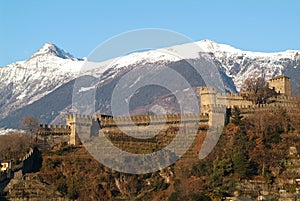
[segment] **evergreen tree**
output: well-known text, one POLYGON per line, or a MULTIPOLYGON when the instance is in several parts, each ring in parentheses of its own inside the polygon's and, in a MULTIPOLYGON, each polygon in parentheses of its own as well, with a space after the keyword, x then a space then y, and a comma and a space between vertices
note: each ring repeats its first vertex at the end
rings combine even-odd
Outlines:
POLYGON ((232 118, 231 122, 235 125, 241 126, 242 124, 242 120, 243 116, 241 114, 240 110, 235 106, 233 109, 232 114, 232 118))
POLYGON ((237 107, 234 107, 232 114, 232 123, 240 128, 236 134, 233 137, 234 142, 233 143, 232 151, 233 171, 234 173, 239 179, 247 177, 249 172, 250 163, 248 159, 248 157, 249 139, 244 127, 243 118, 240 111, 237 107))
POLYGON ((229 176, 232 172, 232 162, 230 158, 226 157, 217 157, 213 162, 213 171, 211 175, 210 176, 210 182, 213 187, 218 187, 222 185, 224 177, 229 176))
POLYGON ((247 177, 249 172, 250 172, 249 169, 250 165, 249 162, 248 157, 245 151, 239 150, 237 150, 233 155, 233 163, 234 173, 236 177, 242 179, 247 177))

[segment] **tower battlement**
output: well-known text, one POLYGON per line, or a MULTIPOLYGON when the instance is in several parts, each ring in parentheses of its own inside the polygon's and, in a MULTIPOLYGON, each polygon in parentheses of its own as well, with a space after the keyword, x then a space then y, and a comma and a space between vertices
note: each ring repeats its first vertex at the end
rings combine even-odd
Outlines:
POLYGON ((66 125, 55 125, 41 124, 38 130, 37 134, 40 135, 70 135, 70 132, 71 130, 70 126, 66 125))
POLYGON ((213 87, 201 87, 200 90, 200 94, 216 94, 217 93, 217 89, 213 87))
POLYGON ((269 86, 270 88, 275 90, 278 94, 290 97, 291 95, 291 91, 290 78, 286 76, 282 75, 279 75, 269 80, 269 86))

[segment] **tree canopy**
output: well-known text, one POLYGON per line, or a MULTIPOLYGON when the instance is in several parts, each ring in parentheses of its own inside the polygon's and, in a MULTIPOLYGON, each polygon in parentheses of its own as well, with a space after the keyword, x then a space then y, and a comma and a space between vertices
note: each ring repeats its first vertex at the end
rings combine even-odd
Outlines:
POLYGON ((40 123, 38 119, 34 117, 28 116, 29 117, 24 117, 21 122, 21 127, 31 134, 32 135, 34 135, 37 131, 39 127, 40 123))
POLYGON ((0 138, 0 161, 5 160, 17 159, 25 155, 30 146, 30 140, 29 136, 22 133, 21 133, 12 132, 5 135, 1 135, 0 138))
POLYGON ((274 89, 270 89, 269 86, 268 82, 263 78, 261 77, 257 77, 259 78, 249 78, 245 80, 242 86, 241 91, 242 96, 248 100, 250 100, 254 102, 255 104, 259 104, 266 103, 269 98, 272 97, 276 96, 276 92, 274 89))

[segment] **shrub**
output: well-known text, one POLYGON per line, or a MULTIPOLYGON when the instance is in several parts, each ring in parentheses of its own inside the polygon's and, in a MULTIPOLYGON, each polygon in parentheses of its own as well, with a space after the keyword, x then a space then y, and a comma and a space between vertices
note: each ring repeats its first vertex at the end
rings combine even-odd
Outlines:
POLYGON ((170 201, 177 201, 179 198, 179 192, 174 192, 170 195, 169 200, 170 201))
POLYGON ((69 192, 67 196, 68 198, 72 200, 76 200, 79 196, 79 194, 76 189, 72 188, 69 192))
POLYGON ((60 183, 59 183, 57 187, 57 191, 61 193, 63 196, 67 195, 68 191, 68 187, 66 183, 62 182, 60 183))

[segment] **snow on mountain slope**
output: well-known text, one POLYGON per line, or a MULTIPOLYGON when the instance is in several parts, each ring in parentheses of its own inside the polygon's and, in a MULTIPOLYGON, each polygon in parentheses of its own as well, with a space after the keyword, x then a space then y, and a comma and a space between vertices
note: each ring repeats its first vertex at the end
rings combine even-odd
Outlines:
POLYGON ((168 47, 156 50, 152 50, 140 53, 136 53, 123 57, 118 61, 118 65, 128 65, 139 62, 140 63, 163 61, 168 62, 180 61, 182 58, 187 59, 197 59, 203 55, 209 56, 211 60, 216 62, 220 66, 221 70, 231 77, 235 84, 237 89, 240 90, 243 81, 247 78, 261 76, 268 80, 273 77, 280 74, 286 74, 292 77, 295 75, 291 72, 299 72, 300 51, 296 50, 288 50, 284 52, 278 52, 270 53, 258 52, 244 51, 225 44, 219 44, 210 40, 201 40, 201 41, 168 47))
POLYGON ((13 63, 5 67, 0 67, 0 117, 4 117, 10 112, 39 99, 52 91, 59 86, 75 78, 81 66, 84 61, 77 59, 70 54, 50 43, 46 43, 43 47, 27 60, 13 63))
POLYGON ((284 74, 294 79, 291 80, 297 81, 293 78, 296 78, 294 73, 299 76, 300 69, 300 51, 296 50, 288 50, 284 52, 272 53, 255 52, 247 51, 243 51, 235 48, 228 45, 216 43, 210 40, 205 40, 197 42, 197 43, 204 51, 210 53, 211 58, 219 62, 223 70, 228 76, 232 78, 238 90, 240 89, 242 84, 244 80, 250 77, 259 77, 261 76, 268 80, 277 75, 284 74))

